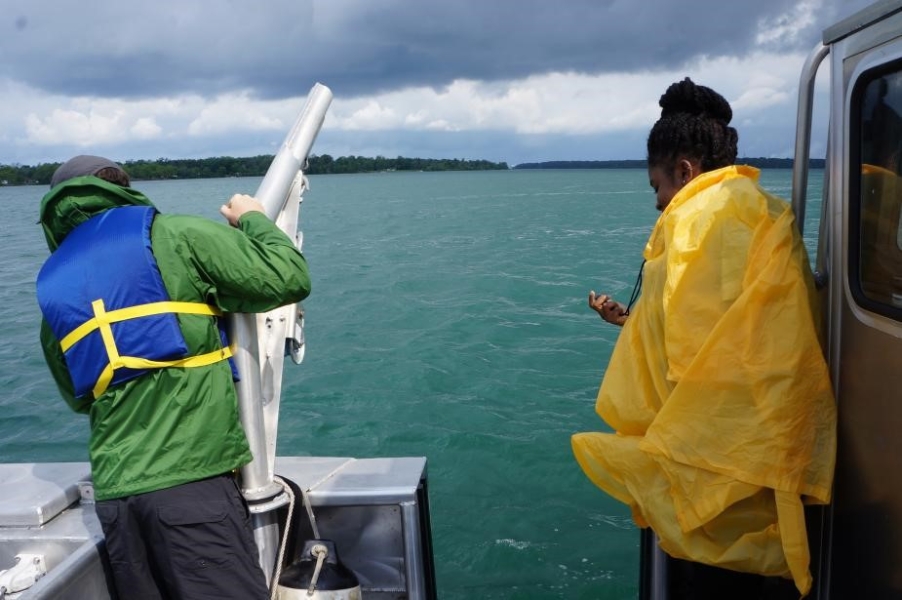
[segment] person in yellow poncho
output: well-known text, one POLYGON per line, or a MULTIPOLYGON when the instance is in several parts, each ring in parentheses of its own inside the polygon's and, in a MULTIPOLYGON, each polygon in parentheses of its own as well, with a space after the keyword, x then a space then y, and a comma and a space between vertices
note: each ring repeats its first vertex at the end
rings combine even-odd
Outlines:
MULTIPOLYGON (((577 433, 572 438, 573 453, 585 473, 598 487, 630 507, 637 526, 653 528, 663 551, 675 558, 742 572, 792 579, 801 596, 809 593, 812 584, 803 503, 829 503, 835 459, 836 411, 830 380, 819 341, 816 300, 808 259, 788 204, 760 188, 757 169, 735 165, 738 139, 729 104, 717 93, 688 79, 670 86, 660 100, 662 111, 648 138, 649 178, 662 212, 645 247, 641 297, 631 308, 591 291, 588 302, 606 321, 623 326, 598 394, 596 410, 615 433, 577 433)), ((742 590, 725 590, 713 597, 736 598, 742 590)))

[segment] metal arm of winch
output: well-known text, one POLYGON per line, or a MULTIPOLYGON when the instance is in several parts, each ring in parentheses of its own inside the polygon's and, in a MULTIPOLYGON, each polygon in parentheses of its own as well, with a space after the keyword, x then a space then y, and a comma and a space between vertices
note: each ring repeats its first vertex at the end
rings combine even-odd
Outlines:
MULTIPOLYGON (((296 305, 290 305, 262 314, 234 314, 230 316, 231 339, 235 347, 234 360, 240 376, 237 387, 240 418, 254 459, 241 469, 241 486, 253 516, 254 535, 260 554, 261 565, 268 581, 272 575, 278 550, 278 526, 274 510, 287 503, 287 498, 273 478, 283 366, 286 349, 297 363, 303 355, 302 310, 296 305)), ((298 231, 299 208, 307 182, 304 173, 308 156, 332 99, 332 92, 324 85, 317 83, 308 94, 306 103, 270 166, 255 195, 269 217, 300 247, 301 237, 298 231)))

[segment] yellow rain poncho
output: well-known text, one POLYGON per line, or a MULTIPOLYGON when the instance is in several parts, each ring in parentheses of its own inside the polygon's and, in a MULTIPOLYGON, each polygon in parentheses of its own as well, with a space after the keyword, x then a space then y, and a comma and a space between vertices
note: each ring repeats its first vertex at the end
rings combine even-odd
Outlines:
POLYGON ((675 557, 740 571, 792 578, 803 596, 810 590, 809 557, 802 502, 829 503, 834 468, 836 413, 832 390, 817 333, 814 288, 806 254, 788 204, 757 187, 758 170, 747 167, 729 167, 702 174, 680 190, 661 215, 646 245, 642 295, 624 325, 598 394, 596 411, 616 433, 579 433, 571 438, 575 456, 588 477, 607 493, 631 507, 636 524, 654 529, 665 552, 675 557))

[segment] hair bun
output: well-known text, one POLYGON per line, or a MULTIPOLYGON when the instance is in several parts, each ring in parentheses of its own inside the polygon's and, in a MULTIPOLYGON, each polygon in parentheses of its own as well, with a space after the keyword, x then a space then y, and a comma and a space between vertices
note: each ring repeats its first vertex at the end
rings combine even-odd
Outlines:
POLYGON ((688 77, 681 81, 670 85, 658 102, 662 109, 661 118, 681 113, 696 116, 705 116, 728 123, 732 120, 732 111, 728 102, 718 93, 707 87, 697 85, 688 77))

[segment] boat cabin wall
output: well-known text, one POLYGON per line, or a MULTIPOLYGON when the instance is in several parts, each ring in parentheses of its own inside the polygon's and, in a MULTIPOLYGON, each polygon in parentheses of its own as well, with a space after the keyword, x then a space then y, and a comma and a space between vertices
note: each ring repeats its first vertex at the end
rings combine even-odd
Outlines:
POLYGON ((823 307, 828 329, 827 351, 838 405, 838 447, 833 504, 818 518, 810 519, 809 526, 813 533, 812 556, 817 583, 811 597, 822 599, 899 597, 902 593, 902 571, 897 567, 902 553, 902 478, 897 477, 902 465, 902 407, 898 390, 902 388, 902 15, 900 2, 880 3, 885 15, 862 28, 853 28, 830 42, 830 129, 824 235, 820 238, 818 263, 827 265, 828 275, 823 307))

